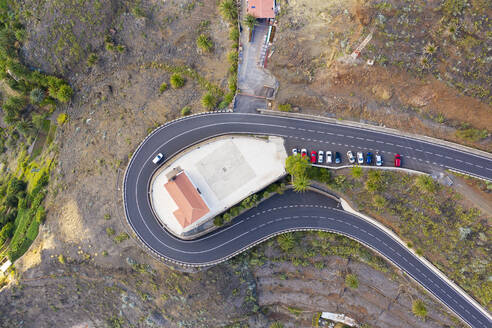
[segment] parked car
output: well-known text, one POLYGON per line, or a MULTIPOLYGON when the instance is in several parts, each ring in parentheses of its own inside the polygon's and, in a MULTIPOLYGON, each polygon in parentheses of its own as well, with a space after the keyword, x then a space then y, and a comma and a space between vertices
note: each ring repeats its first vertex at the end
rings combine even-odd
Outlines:
POLYGON ((369 151, 366 155, 366 163, 367 165, 371 165, 372 163, 373 158, 373 154, 370 152, 369 151))
POLYGON ((357 152, 357 161, 359 165, 364 164, 364 157, 362 152, 357 152))
POLYGON ((333 161, 333 156, 331 151, 326 151, 326 163, 331 164, 333 161))
POLYGON ((304 158, 307 156, 307 151, 304 147, 301 151, 301 157, 304 158))
POLYGON ((336 164, 340 164, 342 160, 341 157, 340 153, 339 152, 335 152, 335 162, 336 164))
POLYGON ((163 158, 164 157, 162 153, 158 153, 154 158, 152 161, 154 164, 158 164, 163 158))
POLYGON ((313 164, 317 162, 317 155, 316 151, 312 151, 311 154, 311 163, 313 163, 313 164))
POLYGON ((401 155, 397 154, 396 154, 394 158, 394 163, 395 167, 401 167, 402 161, 401 155))
POLYGON ((349 161, 351 164, 355 163, 355 158, 352 152, 350 151, 347 152, 347 157, 349 161))
POLYGON ((298 155, 298 149, 297 148, 293 148, 292 151, 293 156, 294 156, 298 155))
POLYGON ((382 166, 383 164, 382 156, 378 153, 376 153, 376 165, 378 166, 382 166))
POLYGON ((324 153, 321 149, 319 152, 318 150, 318 163, 321 164, 324 162, 324 153))

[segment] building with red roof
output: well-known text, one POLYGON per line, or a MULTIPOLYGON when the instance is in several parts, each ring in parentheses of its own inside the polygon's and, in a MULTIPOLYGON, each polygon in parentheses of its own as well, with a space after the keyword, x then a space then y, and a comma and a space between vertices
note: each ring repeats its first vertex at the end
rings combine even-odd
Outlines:
POLYGON ((165 185, 167 191, 178 207, 173 213, 176 219, 183 228, 185 228, 192 224, 207 214, 210 210, 197 189, 184 171, 180 171, 169 180, 165 185))
POLYGON ((247 0, 247 13, 257 18, 275 18, 275 0, 247 0))

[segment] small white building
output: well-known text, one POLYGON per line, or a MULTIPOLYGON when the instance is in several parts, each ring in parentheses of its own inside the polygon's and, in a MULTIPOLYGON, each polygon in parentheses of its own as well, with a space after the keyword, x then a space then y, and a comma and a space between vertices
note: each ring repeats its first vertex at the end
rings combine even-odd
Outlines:
POLYGON ((345 314, 341 314, 326 312, 322 312, 321 318, 329 320, 336 322, 339 322, 352 327, 357 327, 357 324, 355 320, 346 316, 345 314))
POLYGON ((282 138, 277 137, 261 138, 245 136, 235 136, 215 139, 187 150, 157 171, 151 183, 150 192, 151 203, 155 214, 164 226, 176 235, 182 235, 198 227, 239 202, 250 195, 262 189, 285 175, 285 161, 287 157, 282 138))

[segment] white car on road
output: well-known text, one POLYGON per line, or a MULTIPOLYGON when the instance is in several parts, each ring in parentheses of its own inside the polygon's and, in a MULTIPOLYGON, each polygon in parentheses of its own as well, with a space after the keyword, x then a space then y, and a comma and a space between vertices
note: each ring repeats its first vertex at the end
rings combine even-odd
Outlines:
POLYGON ((362 152, 357 152, 357 161, 359 165, 365 164, 364 163, 364 157, 362 152))
POLYGON ((352 152, 353 151, 348 151, 347 153, 347 157, 349 161, 351 164, 355 163, 355 158, 352 152))
POLYGON ((324 162, 324 153, 321 149, 319 152, 318 150, 318 163, 320 163, 320 164, 324 162))
POLYGON ((156 155, 152 161, 154 164, 158 164, 163 158, 164 157, 162 153, 160 153, 156 155))
POLYGON ((294 156, 298 155, 298 149, 297 148, 293 148, 292 151, 293 156, 294 156))

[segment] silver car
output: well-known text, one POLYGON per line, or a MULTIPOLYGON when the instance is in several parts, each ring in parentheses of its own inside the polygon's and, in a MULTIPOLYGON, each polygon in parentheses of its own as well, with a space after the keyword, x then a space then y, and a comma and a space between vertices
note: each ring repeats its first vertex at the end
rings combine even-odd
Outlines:
POLYGON ((349 163, 353 164, 354 162, 355 164, 355 158, 352 152, 350 151, 347 152, 347 157, 349 161, 349 163))
POLYGON ((357 152, 357 161, 359 165, 365 164, 364 163, 364 157, 362 152, 357 152))
POLYGON ((318 150, 318 163, 320 163, 320 164, 324 162, 324 153, 321 149, 319 152, 318 150))
POLYGON ((382 166, 383 162, 382 157, 379 153, 376 153, 376 165, 378 166, 382 166))

